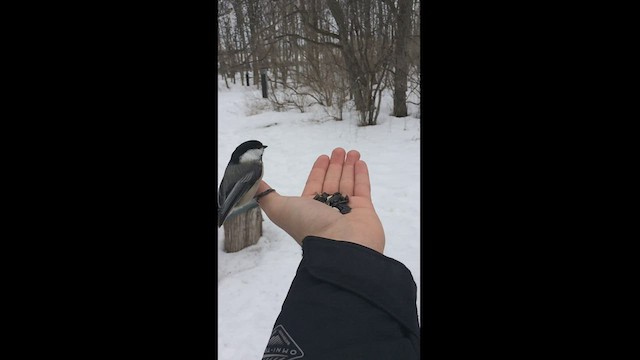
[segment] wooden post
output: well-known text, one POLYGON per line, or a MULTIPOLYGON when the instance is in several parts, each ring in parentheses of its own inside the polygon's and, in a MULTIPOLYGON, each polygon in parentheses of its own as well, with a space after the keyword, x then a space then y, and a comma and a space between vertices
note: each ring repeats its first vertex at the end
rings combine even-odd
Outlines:
POLYGON ((249 246, 256 244, 262 234, 262 215, 261 208, 256 204, 247 210, 237 215, 227 219, 224 224, 224 252, 237 252, 249 246))

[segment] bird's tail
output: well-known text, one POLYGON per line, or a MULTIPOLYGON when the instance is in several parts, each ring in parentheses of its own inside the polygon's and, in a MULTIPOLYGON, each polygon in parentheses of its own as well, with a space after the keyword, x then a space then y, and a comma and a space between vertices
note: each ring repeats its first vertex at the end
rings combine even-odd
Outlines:
POLYGON ((259 206, 255 200, 252 200, 239 207, 226 207, 228 208, 223 207, 222 209, 218 209, 218 227, 221 227, 227 218, 234 218, 234 217, 252 209, 259 206))
POLYGON ((220 211, 220 209, 218 209, 217 217, 217 221, 218 227, 219 228, 221 227, 225 219, 225 217, 220 211))
POLYGON ((230 207, 225 208, 223 207, 222 209, 218 208, 218 212, 217 217, 218 228, 220 228, 221 227, 228 216, 231 209, 230 207))

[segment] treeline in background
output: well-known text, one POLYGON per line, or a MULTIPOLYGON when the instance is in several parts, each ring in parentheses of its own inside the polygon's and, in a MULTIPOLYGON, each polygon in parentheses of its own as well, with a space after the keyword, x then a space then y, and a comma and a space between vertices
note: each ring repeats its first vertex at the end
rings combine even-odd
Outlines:
POLYGON ((393 97, 392 116, 403 117, 410 115, 406 104, 420 105, 420 2, 416 0, 218 0, 217 28, 218 72, 228 87, 230 82, 249 80, 251 85, 259 86, 262 72, 268 76, 268 99, 278 112, 297 107, 303 113, 308 106, 319 103, 335 120, 342 120, 345 111, 355 110, 358 115, 358 125, 376 125, 383 93, 393 97))

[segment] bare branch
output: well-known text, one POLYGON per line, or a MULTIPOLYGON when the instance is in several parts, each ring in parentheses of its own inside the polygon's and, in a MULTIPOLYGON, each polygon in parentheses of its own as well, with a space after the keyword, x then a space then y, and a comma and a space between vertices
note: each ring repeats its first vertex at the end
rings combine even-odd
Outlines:
POLYGON ((278 35, 273 38, 278 39, 286 37, 292 37, 304 40, 309 42, 312 43, 323 46, 331 46, 337 48, 341 48, 342 46, 341 45, 337 43, 323 42, 316 41, 303 36, 298 34, 284 34, 282 35, 278 35))

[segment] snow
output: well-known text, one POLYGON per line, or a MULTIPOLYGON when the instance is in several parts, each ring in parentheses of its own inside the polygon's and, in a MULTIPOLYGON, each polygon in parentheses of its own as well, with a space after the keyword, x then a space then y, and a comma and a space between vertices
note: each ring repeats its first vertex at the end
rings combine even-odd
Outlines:
MULTIPOLYGON (((384 254, 401 262, 410 270, 418 288, 417 306, 420 310, 420 180, 420 120, 414 117, 396 118, 391 116, 392 98, 388 93, 383 98, 377 126, 357 127, 355 112, 345 111, 345 121, 334 121, 318 106, 309 108, 303 113, 295 109, 284 112, 273 111, 267 99, 263 99, 259 89, 229 82, 231 89, 227 89, 223 80, 218 79, 218 185, 220 183, 231 154, 237 145, 247 140, 258 140, 269 147, 264 152, 264 179, 282 195, 300 195, 313 162, 321 154, 329 155, 335 147, 358 150, 369 168, 373 203, 385 229, 386 243, 384 254)), ((301 247, 263 213, 263 235, 257 244, 235 253, 223 252, 224 233, 223 228, 218 229, 218 357, 222 360, 253 360, 261 358, 302 256, 301 247)), ((409 112, 418 113, 418 109, 409 106, 409 112)))

